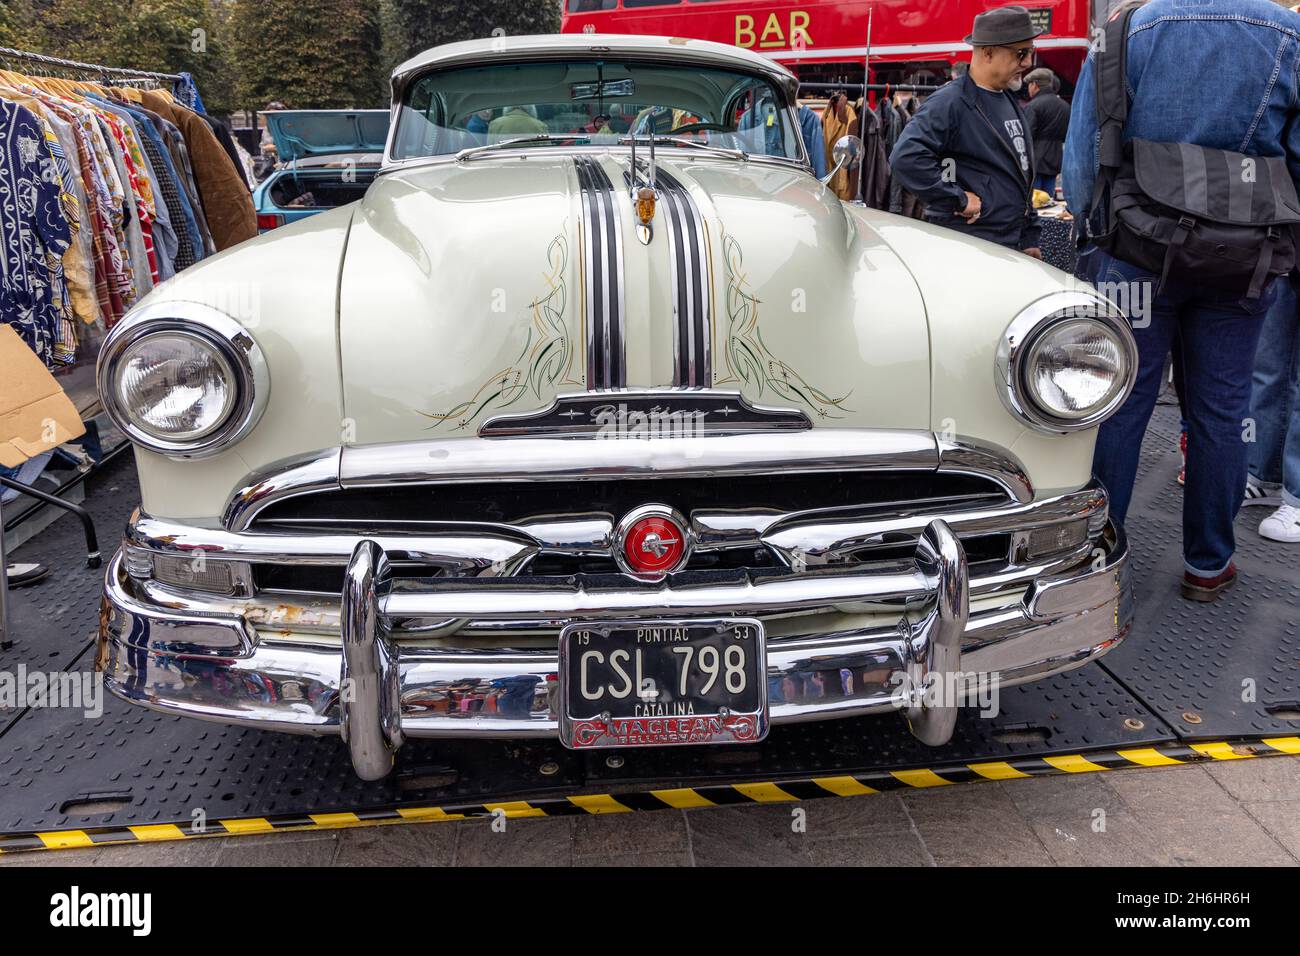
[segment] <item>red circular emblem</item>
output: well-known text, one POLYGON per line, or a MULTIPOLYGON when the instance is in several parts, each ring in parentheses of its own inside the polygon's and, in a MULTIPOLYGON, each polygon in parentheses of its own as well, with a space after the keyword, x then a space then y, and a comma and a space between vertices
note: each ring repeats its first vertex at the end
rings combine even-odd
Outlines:
POLYGON ((623 542, 623 556, 629 569, 634 573, 647 575, 664 574, 676 569, 686 554, 686 533, 676 522, 666 517, 655 515, 638 519, 628 526, 623 542))

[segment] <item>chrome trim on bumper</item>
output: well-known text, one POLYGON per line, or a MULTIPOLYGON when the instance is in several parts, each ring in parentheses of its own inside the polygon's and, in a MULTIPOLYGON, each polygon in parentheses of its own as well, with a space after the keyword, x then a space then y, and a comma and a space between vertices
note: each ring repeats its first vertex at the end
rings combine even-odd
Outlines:
MULTIPOLYGON (((940 516, 959 534, 1021 532, 1076 519, 1097 520, 1106 514, 1107 500, 1103 489, 1094 483, 1078 491, 1027 504, 935 501, 900 507, 827 508, 791 513, 754 509, 729 512, 698 510, 690 518, 702 549, 767 545, 783 553, 799 547, 807 564, 822 564, 827 557, 881 543, 887 535, 918 538, 930 521, 940 516)), ((614 522, 611 516, 592 514, 505 525, 474 521, 430 523, 425 534, 370 534, 394 561, 440 565, 465 572, 495 562, 518 561, 540 551, 586 553, 604 552, 612 541, 614 522)), ((137 511, 127 529, 127 543, 165 554, 188 556, 202 550, 207 558, 287 564, 345 565, 361 536, 354 533, 324 533, 316 529, 296 534, 236 532, 202 528, 152 517, 137 511)))
POLYGON ((904 712, 912 733, 925 744, 936 746, 949 742, 955 728, 959 707, 954 699, 929 701, 923 690, 958 674, 961 660, 960 644, 969 618, 969 591, 966 558, 959 540, 943 521, 935 520, 927 527, 918 546, 916 558, 918 569, 934 596, 933 604, 922 623, 908 637, 910 671, 906 685, 912 692, 904 712))
MULTIPOLYGON (((403 609, 441 615, 469 611, 495 617, 542 611, 475 603, 500 590, 498 583, 473 581, 415 596, 392 590, 379 544, 363 541, 349 563, 342 648, 295 632, 256 632, 240 614, 199 614, 138 596, 117 555, 109 566, 98 662, 114 694, 158 711, 277 730, 321 734, 347 733, 359 774, 373 778, 391 767, 391 754, 405 737, 553 736, 558 725, 553 710, 557 649, 432 646, 428 640, 398 641, 387 631, 388 617, 403 609), (353 701, 340 707, 340 688, 352 677, 353 701), (467 709, 452 708, 453 698, 469 702, 467 709)), ((777 589, 784 601, 793 587, 803 605, 848 604, 895 597, 898 614, 852 629, 769 640, 768 669, 773 724, 904 710, 921 740, 946 740, 953 715, 927 712, 922 702, 899 692, 895 674, 986 673, 1004 687, 1075 668, 1113 648, 1127 634, 1132 616, 1126 582, 1128 550, 1122 531, 1109 527, 1100 558, 1034 581, 1027 592, 976 612, 967 611, 970 592, 959 544, 942 522, 933 522, 918 543, 916 563, 889 573, 818 573, 790 578, 777 589)), ((611 616, 664 614, 663 589, 613 592, 603 605, 599 593, 569 589, 547 596, 547 613, 611 616)), ((766 583, 727 593, 717 586, 673 594, 672 614, 707 608, 746 615, 751 597, 767 602, 766 583)), ((513 600, 539 600, 541 594, 516 588, 513 600)))
POLYGON ((375 600, 376 591, 388 578, 389 570, 383 549, 372 540, 358 544, 347 569, 342 598, 342 659, 339 684, 341 691, 338 698, 339 734, 348 746, 356 773, 364 780, 380 779, 391 771, 396 753, 403 742, 400 698, 401 694, 397 650, 387 639, 386 624, 375 600))
MULTIPOLYGON (((1091 551, 1092 543, 1045 557, 1030 559, 1023 546, 1032 529, 1085 520, 1098 531, 1107 514, 1105 492, 1094 486, 1027 506, 1008 504, 980 507, 978 501, 930 502, 909 510, 826 509, 794 514, 696 512, 691 526, 701 551, 749 546, 769 548, 787 567, 804 569, 801 575, 766 576, 746 585, 773 597, 771 607, 788 601, 775 613, 796 613, 806 608, 807 583, 870 571, 876 580, 874 602, 898 604, 911 586, 900 560, 874 560, 869 570, 851 560, 856 552, 917 542, 932 519, 940 518, 961 537, 1015 529, 1009 563, 991 571, 986 567, 969 578, 969 593, 979 596, 1015 591, 1078 563, 1091 551), (895 588, 886 587, 890 574, 898 575, 895 588)), ((607 554, 610 519, 576 515, 572 520, 541 521, 512 527, 483 524, 428 525, 428 534, 370 535, 393 567, 419 566, 442 570, 446 578, 392 598, 395 630, 430 637, 491 631, 554 631, 555 617, 582 612, 538 602, 539 581, 514 578, 538 553, 607 554), (498 608, 521 608, 520 612, 452 617, 457 612, 438 596, 468 579, 500 578, 492 593, 498 608)), ((252 566, 301 565, 337 568, 339 581, 362 536, 342 533, 236 534, 150 518, 137 512, 128 526, 125 552, 129 557, 186 559, 201 553, 208 562, 232 561, 245 577, 252 566)), ((136 573, 128 560, 133 592, 146 602, 187 614, 239 616, 254 628, 336 636, 341 628, 339 600, 327 593, 243 590, 236 597, 183 589, 147 577, 150 560, 138 562, 145 571, 136 573)), ((663 604, 707 604, 710 595, 687 574, 674 582, 686 593, 664 597, 663 604)), ((658 607, 641 609, 640 613, 663 613, 658 607)))
MULTIPOLYGON (((254 592, 247 568, 277 566, 335 567, 341 584, 344 569, 362 540, 375 541, 392 567, 424 567, 446 575, 411 591, 398 587, 385 611, 406 619, 394 628, 439 637, 462 626, 468 631, 554 627, 554 619, 585 612, 582 608, 605 597, 597 591, 580 601, 535 580, 515 578, 537 554, 603 555, 610 549, 612 518, 585 514, 513 525, 465 522, 421 525, 425 533, 325 533, 308 529, 294 533, 236 533, 169 522, 136 512, 127 528, 125 554, 143 558, 133 576, 133 590, 141 599, 185 613, 238 615, 254 627, 338 635, 339 625, 338 593, 254 592), (232 562, 247 583, 236 597, 200 592, 148 579, 149 558, 191 559, 197 553, 207 562, 232 562)), ((904 508, 824 509, 786 514, 756 510, 729 512, 695 511, 691 523, 698 550, 766 548, 787 568, 801 568, 801 574, 769 572, 745 584, 747 599, 784 612, 806 609, 806 595, 824 587, 839 603, 850 600, 842 582, 870 570, 872 585, 856 597, 896 605, 918 587, 914 572, 901 558, 871 559, 871 549, 916 545, 932 520, 940 519, 962 538, 1009 532, 1013 541, 1007 563, 972 574, 968 588, 976 596, 1019 590, 1083 560, 1093 548, 1090 542, 1043 557, 1030 557, 1025 545, 1032 530, 1085 521, 1096 533, 1106 518, 1106 496, 1100 486, 1092 486, 1030 505, 953 499, 904 508), (870 569, 854 561, 854 554, 871 561, 870 569)), ((646 591, 629 591, 619 614, 659 614, 676 605, 704 613, 713 601, 720 614, 736 603, 733 585, 698 585, 690 574, 677 576, 672 591, 641 607, 646 591)))

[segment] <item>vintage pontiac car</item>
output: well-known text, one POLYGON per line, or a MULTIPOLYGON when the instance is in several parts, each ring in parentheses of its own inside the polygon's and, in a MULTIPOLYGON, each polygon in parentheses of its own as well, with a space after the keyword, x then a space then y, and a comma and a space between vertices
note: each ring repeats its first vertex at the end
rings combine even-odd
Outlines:
POLYGON ((117 696, 156 711, 292 733, 340 735, 360 776, 382 778, 407 737, 556 737, 570 748, 756 743, 776 724, 898 712, 927 744, 949 740, 970 679, 1005 688, 1078 667, 1116 647, 1130 629, 1125 539, 1090 471, 1096 428, 1128 395, 1136 349, 1122 313, 1089 287, 1026 255, 841 201, 811 173, 795 114, 795 76, 759 55, 714 43, 644 36, 510 37, 437 47, 394 72, 394 116, 381 170, 361 200, 251 240, 162 285, 111 332, 98 365, 103 402, 134 440, 143 500, 108 571, 97 662, 117 696))

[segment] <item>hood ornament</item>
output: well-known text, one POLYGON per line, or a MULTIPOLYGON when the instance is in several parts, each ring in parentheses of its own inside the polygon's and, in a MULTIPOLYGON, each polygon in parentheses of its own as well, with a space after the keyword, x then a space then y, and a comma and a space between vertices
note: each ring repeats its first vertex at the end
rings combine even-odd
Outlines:
POLYGON ((655 187, 655 137, 653 124, 649 134, 649 157, 645 186, 637 186, 638 172, 636 150, 639 131, 651 120, 651 114, 647 112, 635 129, 631 131, 631 174, 629 180, 629 189, 633 202, 638 223, 635 234, 643 245, 648 245, 653 239, 652 221, 654 217, 657 199, 657 191, 655 187))
POLYGON ((635 209, 638 222, 637 231, 638 237, 643 244, 648 244, 653 237, 651 223, 654 217, 657 199, 657 192, 652 188, 643 185, 635 190, 635 209))

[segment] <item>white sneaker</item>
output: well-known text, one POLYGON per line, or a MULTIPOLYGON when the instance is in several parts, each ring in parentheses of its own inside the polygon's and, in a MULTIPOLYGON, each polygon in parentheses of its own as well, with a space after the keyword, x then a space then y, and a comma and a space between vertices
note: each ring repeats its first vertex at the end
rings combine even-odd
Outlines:
POLYGON ((1260 523, 1259 532, 1262 537, 1275 541, 1286 543, 1300 543, 1300 508, 1284 504, 1260 523))

